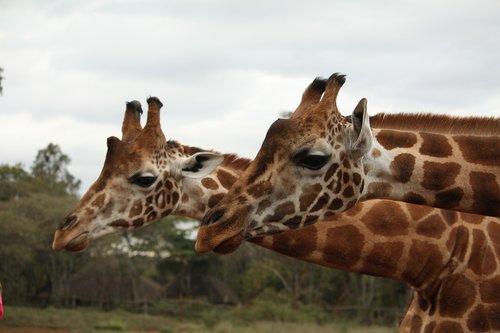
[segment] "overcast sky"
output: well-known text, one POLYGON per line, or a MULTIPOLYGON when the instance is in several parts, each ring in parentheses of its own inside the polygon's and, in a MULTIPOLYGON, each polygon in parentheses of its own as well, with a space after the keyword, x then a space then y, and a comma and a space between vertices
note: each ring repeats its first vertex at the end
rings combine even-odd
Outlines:
POLYGON ((367 97, 370 114, 381 112, 432 112, 459 115, 500 116, 500 0, 340 1, 259 1, 188 1, 160 1, 64 0, 46 1, 0 0, 0 67, 4 68, 3 94, 0 98, 0 163, 23 163, 28 169, 37 151, 51 142, 58 144, 72 159, 70 171, 83 182, 81 192, 85 191, 100 171, 105 155, 107 136, 119 136, 126 101, 137 99, 144 104, 148 95, 158 96, 163 102, 162 125, 166 136, 187 144, 254 157, 268 128, 281 112, 294 110, 304 89, 314 77, 339 72, 347 74, 347 81, 339 96, 338 104, 342 114, 349 114, 360 98, 367 97))

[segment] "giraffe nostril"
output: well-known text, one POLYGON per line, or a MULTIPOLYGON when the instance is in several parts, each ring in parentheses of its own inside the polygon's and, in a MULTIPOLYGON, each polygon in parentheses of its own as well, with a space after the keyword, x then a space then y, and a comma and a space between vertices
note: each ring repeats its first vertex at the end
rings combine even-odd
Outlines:
POLYGON ((69 217, 68 215, 60 226, 59 225, 59 230, 65 230, 70 228, 74 225, 77 220, 77 216, 75 215, 69 215, 69 217))
POLYGON ((224 213, 224 209, 218 209, 211 213, 204 216, 202 224, 204 225, 208 225, 212 224, 216 222, 221 218, 223 217, 224 213))

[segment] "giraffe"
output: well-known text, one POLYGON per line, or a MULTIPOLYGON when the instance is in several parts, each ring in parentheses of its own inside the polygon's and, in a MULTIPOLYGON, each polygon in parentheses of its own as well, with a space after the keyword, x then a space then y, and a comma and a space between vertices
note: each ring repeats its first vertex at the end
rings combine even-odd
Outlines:
POLYGON ((83 196, 74 211, 69 214, 56 230, 52 246, 54 250, 82 251, 87 248, 92 240, 113 232, 122 231, 143 226, 172 213, 200 219, 205 210, 204 205, 211 204, 221 196, 219 187, 228 186, 227 182, 236 177, 231 170, 237 170, 245 165, 234 155, 223 155, 183 145, 171 140, 167 142, 160 126, 160 111, 162 104, 158 98, 152 97, 147 100, 148 104, 147 124, 142 128, 140 122, 142 107, 138 101, 127 102, 122 128, 122 140, 111 136, 106 140, 108 148, 103 168, 98 178, 83 196), (208 176, 222 161, 217 173, 224 176, 219 183, 208 176), (202 183, 208 188, 205 192, 200 188, 199 180, 203 178, 202 183), (191 200, 206 194, 208 198, 201 200, 191 200), (230 172, 226 166, 230 166, 230 172))
MULTIPOLYGON (((303 93, 301 103, 289 119, 280 119, 272 124, 256 157, 222 200, 206 214, 198 232, 197 249, 203 252, 232 237, 243 239, 299 228, 333 216, 354 206, 359 200, 388 199, 484 215, 500 216, 500 118, 489 118, 496 130, 490 135, 464 135, 408 131, 389 128, 371 128, 366 110, 366 99, 361 100, 350 117, 342 117, 336 107, 336 99, 339 89, 345 81, 345 76, 335 73, 328 80, 316 78, 303 93)), ((467 123, 466 119, 460 119, 459 123, 467 123)))
MULTIPOLYGON (((233 154, 223 154, 223 162, 204 177, 187 177, 167 165, 175 165, 175 159, 186 160, 200 153, 201 149, 183 145, 172 141, 166 142, 160 127, 155 134, 160 138, 151 146, 151 137, 140 137, 141 130, 139 118, 142 111, 139 101, 127 103, 122 131, 122 153, 118 155, 113 148, 109 148, 103 171, 95 183, 84 196, 74 212, 70 214, 55 235, 54 248, 75 251, 84 249, 90 240, 104 235, 103 224, 107 220, 106 233, 117 232, 143 226, 156 220, 168 213, 187 216, 200 220, 205 212, 220 200, 250 162, 233 154), (139 185, 140 192, 133 190, 138 186, 136 178, 137 170, 159 175, 156 181, 162 184, 164 196, 177 197, 176 204, 168 207, 157 207, 158 185, 145 188, 139 185), (158 171, 149 166, 155 156, 163 156, 162 162, 154 162, 162 167, 158 171), (139 214, 131 213, 140 197, 142 197, 142 208, 139 214), (89 232, 85 242, 72 240, 83 232, 89 232), (153 211, 157 211, 156 219, 150 220, 148 216, 153 211), (94 202, 102 202, 99 213, 94 202), (141 217, 145 223, 132 223, 141 217), (118 192, 125 192, 126 199, 118 192), (158 151, 150 147, 158 147, 158 151)), ((363 249, 356 249, 345 247, 351 243, 340 238, 347 235, 343 230, 367 221, 373 214, 366 213, 391 203, 394 210, 402 213, 381 216, 379 221, 375 220, 371 223, 390 224, 397 229, 419 230, 414 241, 421 242, 427 237, 437 246, 431 257, 443 259, 432 263, 437 265, 432 271, 440 271, 438 265, 456 260, 449 248, 457 231, 443 231, 443 225, 453 224, 460 231, 463 218, 453 212, 382 200, 371 200, 355 207, 331 221, 322 221, 303 229, 272 236, 250 239, 253 243, 289 256, 320 265, 402 280, 416 287, 415 298, 403 323, 427 323, 431 318, 438 323, 438 328, 457 323, 457 318, 447 318, 443 323, 436 321, 439 313, 428 316, 429 309, 421 309, 420 304, 442 304, 426 295, 426 286, 434 284, 417 276, 419 272, 401 269, 397 272, 392 268, 398 261, 414 259, 414 253, 421 253, 419 246, 414 249, 409 240, 402 236, 379 238, 379 243, 365 241, 374 228, 365 228, 362 241, 356 243, 363 249), (440 232, 450 236, 448 241, 440 243, 434 236, 440 232), (396 246, 402 247, 403 257, 391 257, 396 246)), ((235 250, 239 243, 228 241, 214 249, 220 253, 228 253, 235 250)), ((472 230, 482 217, 462 214, 468 218, 465 228, 469 230, 469 235, 473 234, 472 230)), ((491 310, 496 305, 490 299, 496 296, 481 296, 484 298, 476 306, 481 305, 491 310)), ((382 125, 381 119, 391 122, 392 115, 376 115, 373 119, 374 126, 382 125)), ((497 288, 492 278, 480 295, 488 295, 488 291, 497 288)), ((148 104, 157 117, 155 108, 162 105, 157 99, 151 99, 148 104)), ((480 315, 492 317, 487 311, 477 310, 480 315)), ((491 221, 491 228, 499 229, 498 223, 491 221)), ((151 179, 142 179, 139 184, 149 183, 151 179)), ((462 274, 459 268, 453 274, 462 274)), ((486 124, 480 128, 485 131, 486 124)))

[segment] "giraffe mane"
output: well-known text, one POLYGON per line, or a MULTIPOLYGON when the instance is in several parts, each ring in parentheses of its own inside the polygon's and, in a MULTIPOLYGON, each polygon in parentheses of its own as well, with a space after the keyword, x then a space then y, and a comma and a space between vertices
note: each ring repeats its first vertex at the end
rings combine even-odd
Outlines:
MULTIPOLYGON (((251 162, 251 160, 247 158, 240 157, 239 155, 230 153, 221 155, 225 158, 221 164, 223 166, 231 167, 233 169, 241 170, 245 170, 251 162)), ((200 152, 207 152, 205 151, 216 152, 212 150, 208 150, 197 147, 183 145, 184 152, 190 155, 200 152)))
POLYGON ((468 116, 464 117, 424 113, 399 113, 395 114, 383 113, 379 113, 370 117, 371 126, 375 128, 389 128, 399 130, 407 130, 423 132, 430 132, 448 134, 481 135, 500 135, 500 117, 484 117, 468 116))

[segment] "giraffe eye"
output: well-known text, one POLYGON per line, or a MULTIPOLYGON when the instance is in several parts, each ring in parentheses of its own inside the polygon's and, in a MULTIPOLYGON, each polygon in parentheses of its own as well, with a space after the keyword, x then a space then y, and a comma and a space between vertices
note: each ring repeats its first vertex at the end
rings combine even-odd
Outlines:
POLYGON ((315 153, 310 153, 307 151, 303 151, 305 152, 300 152, 294 157, 294 161, 296 165, 309 169, 314 170, 318 170, 322 168, 326 164, 330 158, 330 155, 322 155, 315 153))
POLYGON ((144 175, 138 174, 133 176, 128 180, 132 183, 144 188, 146 188, 150 186, 156 181, 157 177, 150 175, 144 175))

